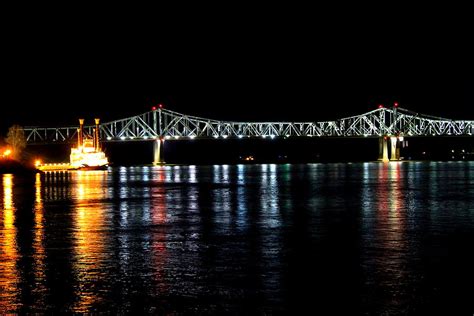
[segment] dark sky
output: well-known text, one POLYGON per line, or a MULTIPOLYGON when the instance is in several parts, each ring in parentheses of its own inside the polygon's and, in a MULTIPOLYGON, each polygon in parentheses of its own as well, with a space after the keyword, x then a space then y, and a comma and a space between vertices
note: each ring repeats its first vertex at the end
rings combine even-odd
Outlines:
POLYGON ((425 8, 400 15, 389 8, 377 13, 356 14, 351 7, 343 11, 337 8, 235 7, 212 7, 207 8, 153 9, 130 10, 126 7, 94 8, 41 8, 41 14, 32 8, 29 12, 13 10, 2 23, 2 112, 0 124, 2 133, 14 122, 24 125, 75 125, 77 117, 115 119, 144 112, 160 102, 170 109, 190 114, 228 120, 313 120, 332 119, 361 113, 374 108, 380 103, 389 104, 397 100, 403 107, 429 114, 455 118, 474 119, 474 82, 468 48, 472 39, 463 18, 438 10, 433 12, 425 8))

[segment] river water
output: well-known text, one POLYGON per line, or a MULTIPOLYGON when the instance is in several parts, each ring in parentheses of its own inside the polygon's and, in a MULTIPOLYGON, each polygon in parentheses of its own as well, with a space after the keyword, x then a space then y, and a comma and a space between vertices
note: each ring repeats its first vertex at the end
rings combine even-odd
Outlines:
POLYGON ((325 313, 375 314, 473 314, 474 307, 474 162, 388 163, 272 165, 157 166, 115 167, 105 171, 82 171, 31 176, 0 175, 0 313, 69 312, 230 314, 325 313))

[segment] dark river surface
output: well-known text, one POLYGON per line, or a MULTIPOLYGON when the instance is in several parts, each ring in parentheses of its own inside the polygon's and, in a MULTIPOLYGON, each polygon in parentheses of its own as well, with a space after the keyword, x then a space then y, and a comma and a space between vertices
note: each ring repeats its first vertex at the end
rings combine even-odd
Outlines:
POLYGON ((385 315, 428 314, 473 315, 474 304, 474 163, 428 163, 392 163, 265 165, 164 166, 115 167, 105 171, 84 171, 31 176, 0 175, 0 313, 83 312, 178 314, 356 314, 385 315))

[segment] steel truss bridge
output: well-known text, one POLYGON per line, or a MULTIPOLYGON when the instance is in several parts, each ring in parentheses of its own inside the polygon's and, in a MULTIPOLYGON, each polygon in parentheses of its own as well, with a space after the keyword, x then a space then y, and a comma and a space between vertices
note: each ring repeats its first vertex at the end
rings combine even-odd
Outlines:
MULTIPOLYGON (((363 114, 330 121, 298 122, 242 122, 224 121, 192 116, 160 108, 135 116, 100 124, 101 141, 129 141, 163 139, 226 138, 261 137, 265 138, 286 137, 366 137, 399 136, 472 136, 474 132, 474 121, 454 120, 426 115, 413 112, 406 109, 393 107, 389 108, 382 107, 363 114)), ((76 125, 68 127, 24 127, 27 143, 49 143, 72 142, 76 141, 78 130, 76 125)), ((84 130, 87 135, 93 135, 94 125, 85 126, 84 130)))

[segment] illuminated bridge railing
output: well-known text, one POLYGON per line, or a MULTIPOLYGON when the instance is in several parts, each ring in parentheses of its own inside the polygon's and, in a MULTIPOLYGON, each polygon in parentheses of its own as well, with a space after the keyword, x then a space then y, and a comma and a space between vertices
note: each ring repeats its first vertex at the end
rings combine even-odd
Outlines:
MULTIPOLYGON (((386 135, 413 136, 472 136, 474 132, 474 121, 453 120, 415 113, 401 108, 380 108, 363 114, 330 121, 298 122, 242 122, 222 121, 186 115, 166 109, 158 109, 128 118, 102 123, 100 127, 102 141, 123 141, 148 140, 163 137, 167 139, 222 138, 265 137, 271 138, 280 137, 378 137, 386 135)), ((59 127, 55 128, 33 127, 24 128, 28 143, 45 143, 74 142, 77 137, 77 127, 59 127)), ((92 135, 94 126, 85 126, 85 134, 92 135)))

